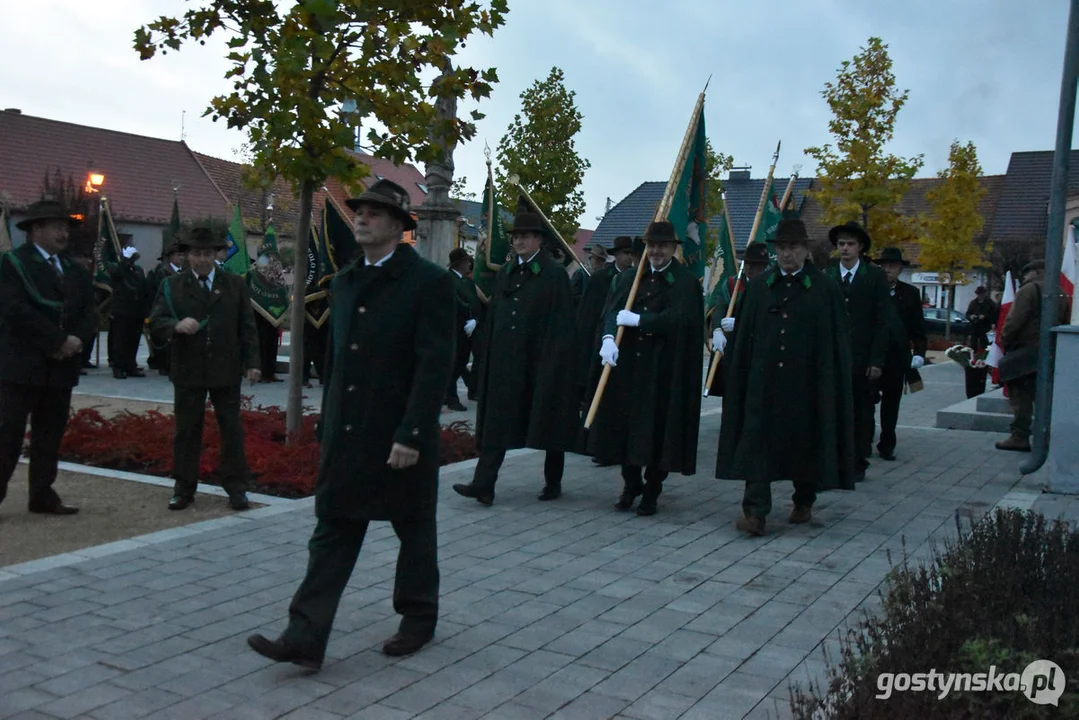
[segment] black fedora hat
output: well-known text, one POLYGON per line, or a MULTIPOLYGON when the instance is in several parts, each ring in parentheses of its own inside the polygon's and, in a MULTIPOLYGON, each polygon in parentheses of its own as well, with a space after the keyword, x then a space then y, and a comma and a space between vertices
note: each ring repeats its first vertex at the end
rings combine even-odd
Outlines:
POLYGON ((465 249, 457 247, 451 250, 449 254, 449 266, 451 267, 466 259, 471 259, 471 257, 465 249))
POLYGON ((49 198, 45 198, 30 204, 26 216, 15 225, 18 229, 28 231, 36 223, 51 220, 65 220, 73 226, 82 224, 82 220, 73 216, 66 212, 60 202, 49 198))
POLYGON ((621 251, 628 252, 633 252, 633 238, 629 236, 617 236, 613 241, 613 245, 608 253, 613 254, 621 251))
POLYGON ((217 250, 227 248, 227 242, 225 238, 217 235, 211 227, 194 227, 188 232, 186 236, 178 240, 175 246, 179 251, 184 252, 190 249, 204 249, 217 250))
POLYGON ((888 262, 895 263, 899 263, 905 266, 910 266, 910 261, 904 259, 900 248, 894 247, 887 247, 882 249, 879 257, 877 260, 878 265, 888 262))
POLYGON ((648 226, 644 234, 643 239, 645 243, 651 244, 667 242, 679 244, 683 243, 678 237, 675 231, 673 224, 668 221, 653 221, 648 226))
POLYGON ((849 235, 856 238, 861 243, 863 253, 869 253, 871 246, 871 238, 864 228, 858 223, 854 221, 850 221, 844 224, 832 227, 829 231, 828 237, 833 247, 837 246, 839 235, 849 235))
POLYGON ((776 236, 773 243, 783 245, 787 244, 808 245, 808 234, 804 222, 795 214, 787 216, 786 214, 777 225, 776 236))
POLYGON ((345 204, 354 212, 364 205, 377 205, 385 208, 403 222, 405 231, 416 229, 416 221, 411 215, 411 207, 410 198, 406 190, 392 181, 380 179, 358 197, 348 199, 345 204))
POLYGON ((747 264, 761 264, 766 265, 771 262, 765 243, 757 242, 748 244, 743 255, 743 261, 747 264))
POLYGON ((544 236, 549 234, 546 225, 539 214, 524 210, 516 215, 512 225, 508 230, 510 234, 534 232, 544 236))
POLYGON ((632 254, 643 255, 645 248, 645 241, 643 237, 639 236, 635 236, 632 241, 631 252, 632 254))

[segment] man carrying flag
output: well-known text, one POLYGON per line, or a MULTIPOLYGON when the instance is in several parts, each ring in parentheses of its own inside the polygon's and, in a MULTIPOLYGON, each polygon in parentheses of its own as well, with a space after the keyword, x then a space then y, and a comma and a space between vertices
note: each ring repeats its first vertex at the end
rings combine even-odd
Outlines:
POLYGON ((247 282, 255 316, 259 347, 261 382, 281 382, 276 376, 277 355, 279 340, 279 328, 289 307, 289 292, 284 279, 282 262, 277 248, 276 233, 271 222, 267 227, 255 264, 247 275, 247 282))

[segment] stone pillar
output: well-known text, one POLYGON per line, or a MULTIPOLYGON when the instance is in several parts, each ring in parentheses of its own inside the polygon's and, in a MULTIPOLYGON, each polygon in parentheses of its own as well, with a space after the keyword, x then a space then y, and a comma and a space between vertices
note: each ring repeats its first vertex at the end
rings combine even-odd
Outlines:
POLYGON ((1079 436, 1079 394, 1076 390, 1079 386, 1079 325, 1054 326, 1052 332, 1056 334, 1056 347, 1052 407, 1050 422, 1049 451, 1047 462, 1049 475, 1048 490, 1055 493, 1079 494, 1079 445, 1075 441, 1079 436))
MULTIPOLYGON (((456 144, 447 141, 433 128, 432 142, 440 148, 439 159, 427 165, 425 178, 428 192, 425 202, 415 209, 418 218, 417 239, 417 251, 425 258, 442 266, 447 266, 449 253, 457 244, 460 211, 455 202, 448 197, 454 173, 453 152, 456 144)), ((441 96, 436 99, 435 104, 439 126, 456 121, 457 100, 452 96, 441 96)), ((452 64, 447 61, 441 77, 445 77, 453 72, 452 64)))

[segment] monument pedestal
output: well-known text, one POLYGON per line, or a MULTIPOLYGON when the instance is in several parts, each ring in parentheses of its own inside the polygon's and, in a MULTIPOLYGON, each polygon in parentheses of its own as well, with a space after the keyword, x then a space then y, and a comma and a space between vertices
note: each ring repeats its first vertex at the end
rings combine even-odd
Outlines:
POLYGON ((421 256, 445 268, 448 264, 450 251, 457 246, 458 238, 460 211, 454 202, 433 202, 430 200, 415 208, 417 219, 417 250, 421 256))
POLYGON ((1047 466, 1049 476, 1048 491, 1056 493, 1079 494, 1079 403, 1079 324, 1054 327, 1052 332, 1056 334, 1056 349, 1049 451, 1047 466))

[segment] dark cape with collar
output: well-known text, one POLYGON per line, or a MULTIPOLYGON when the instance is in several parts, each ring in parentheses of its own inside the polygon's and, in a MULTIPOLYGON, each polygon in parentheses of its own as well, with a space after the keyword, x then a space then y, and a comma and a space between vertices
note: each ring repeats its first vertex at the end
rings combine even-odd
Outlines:
MULTIPOLYGON (((695 473, 701 402, 703 359, 701 339, 703 335, 703 299, 700 285, 695 276, 675 259, 660 273, 645 267, 632 310, 640 315, 639 327, 625 329, 616 366, 612 368, 605 391, 589 434, 589 448, 597 457, 622 464, 653 467, 690 476, 695 473)), ((623 272, 605 304, 603 335, 614 335, 617 331, 616 314, 624 309, 636 272, 623 272)))
MULTIPOLYGON (((612 263, 594 273, 588 280, 576 311, 577 343, 578 362, 577 367, 577 382, 580 402, 591 402, 591 392, 598 381, 598 375, 593 376, 590 371, 599 349, 605 302, 614 285, 615 279, 621 276, 612 263)), ((632 267, 629 272, 633 274, 632 267)))
POLYGON ((775 266, 749 282, 736 327, 738 332, 729 353, 716 474, 718 478, 763 482, 794 480, 816 483, 818 489, 853 489, 854 440, 849 331, 843 293, 837 284, 807 262, 802 272, 788 280, 775 266))
POLYGON ((494 292, 485 318, 484 339, 479 364, 476 436, 479 449, 511 449, 524 447, 558 451, 569 450, 574 440, 577 421, 574 387, 576 358, 574 312, 569 280, 564 268, 541 249, 532 261, 519 265, 516 260, 506 263, 496 275, 494 292))
POLYGON ((441 431, 439 416, 453 364, 456 330, 454 283, 448 271, 420 257, 410 245, 399 244, 391 257, 380 267, 365 266, 362 257, 337 274, 331 284, 332 309, 323 384, 322 413, 320 427, 321 453, 316 489, 316 513, 319 518, 407 521, 434 517, 436 511, 441 431), (418 464, 399 471, 386 465, 394 442, 419 450, 418 464))

